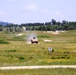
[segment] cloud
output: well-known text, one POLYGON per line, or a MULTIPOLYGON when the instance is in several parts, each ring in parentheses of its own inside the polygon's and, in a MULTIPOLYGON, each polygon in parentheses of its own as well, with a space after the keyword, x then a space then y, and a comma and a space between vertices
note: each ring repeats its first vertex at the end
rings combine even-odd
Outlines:
POLYGON ((6 0, 9 2, 15 1, 13 0, 6 0))
POLYGON ((2 16, 6 15, 6 12, 5 12, 1 10, 0 11, 0 16, 2 16))
POLYGON ((49 10, 45 10, 41 11, 41 13, 45 14, 49 14, 49 10))
POLYGON ((59 11, 55 11, 52 13, 56 16, 62 17, 63 16, 61 12, 59 11))
POLYGON ((34 3, 30 3, 32 4, 27 4, 25 7, 26 10, 28 10, 32 11, 37 10, 37 5, 34 3))
POLYGON ((9 2, 20 1, 18 0, 6 0, 9 2))

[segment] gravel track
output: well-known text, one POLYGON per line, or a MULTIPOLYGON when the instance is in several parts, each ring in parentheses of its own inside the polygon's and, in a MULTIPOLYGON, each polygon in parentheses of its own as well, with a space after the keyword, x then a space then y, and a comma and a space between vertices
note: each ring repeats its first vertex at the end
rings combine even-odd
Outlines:
POLYGON ((49 65, 47 66, 12 66, 4 67, 0 67, 0 70, 11 70, 24 69, 44 69, 57 68, 76 68, 76 65, 50 65, 52 66, 49 65))

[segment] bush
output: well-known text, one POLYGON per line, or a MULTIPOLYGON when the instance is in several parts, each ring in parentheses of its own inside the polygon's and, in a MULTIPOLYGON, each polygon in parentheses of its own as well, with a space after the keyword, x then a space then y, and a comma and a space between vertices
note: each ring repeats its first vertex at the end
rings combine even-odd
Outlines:
POLYGON ((10 43, 4 40, 0 40, 0 44, 8 44, 10 43))
POLYGON ((16 50, 4 50, 7 52, 16 52, 16 50))
POLYGON ((70 59, 70 57, 68 56, 54 56, 56 57, 51 57, 51 59, 70 59))
POLYGON ((19 56, 18 58, 19 60, 23 60, 26 59, 22 56, 19 56))

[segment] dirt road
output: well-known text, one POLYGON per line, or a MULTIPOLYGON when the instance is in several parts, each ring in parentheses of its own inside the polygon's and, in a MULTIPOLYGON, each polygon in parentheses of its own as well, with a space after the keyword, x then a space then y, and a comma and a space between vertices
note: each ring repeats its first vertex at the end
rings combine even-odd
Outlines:
POLYGON ((0 67, 0 70, 9 70, 22 69, 38 69, 45 68, 43 69, 55 68, 76 68, 76 65, 50 65, 52 66, 49 65, 47 66, 14 66, 4 67, 0 67))

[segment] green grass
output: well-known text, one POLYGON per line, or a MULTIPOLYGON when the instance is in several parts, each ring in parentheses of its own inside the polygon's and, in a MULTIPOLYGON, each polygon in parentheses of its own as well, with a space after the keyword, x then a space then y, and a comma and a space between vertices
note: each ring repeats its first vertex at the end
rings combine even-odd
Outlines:
POLYGON ((32 69, 18 70, 0 70, 0 75, 76 75, 76 69, 64 69, 61 68, 57 69, 32 69))
POLYGON ((8 44, 10 43, 4 40, 0 40, 0 44, 8 44))
MULTIPOLYGON (((9 41, 9 44, 0 44, 0 66, 14 66, 23 65, 21 66, 25 65, 23 66, 28 65, 76 65, 76 60, 75 62, 76 58, 76 30, 72 30, 74 31, 65 31, 67 32, 57 34, 57 35, 49 33, 43 33, 38 31, 36 32, 35 30, 35 32, 37 35, 39 42, 39 44, 27 44, 26 38, 28 33, 28 32, 23 33, 23 35, 21 36, 17 36, 16 37, 17 33, 11 34, 0 33, 0 39, 7 40, 8 43, 9 41), (52 47, 54 50, 53 52, 49 52, 48 49, 48 47, 52 47), (53 40, 50 42, 44 42, 44 40, 48 40, 46 39, 53 40)), ((31 33, 30 31, 29 34, 31 33)), ((34 33, 33 31, 32 33, 34 33)))

